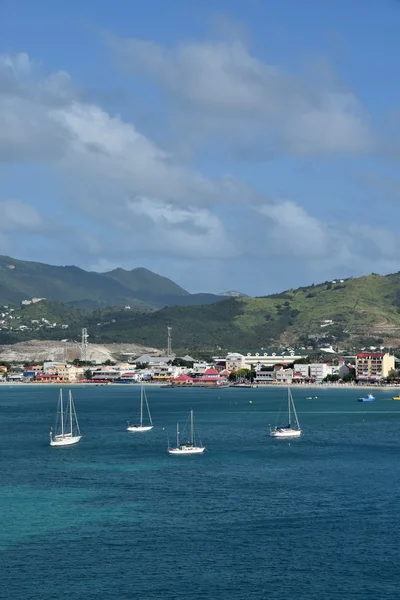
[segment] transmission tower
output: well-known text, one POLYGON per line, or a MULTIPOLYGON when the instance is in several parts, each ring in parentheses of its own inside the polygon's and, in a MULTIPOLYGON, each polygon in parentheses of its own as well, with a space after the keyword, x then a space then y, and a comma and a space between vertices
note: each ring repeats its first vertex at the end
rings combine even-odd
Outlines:
POLYGON ((81 359, 85 364, 87 363, 88 338, 87 328, 82 328, 82 332, 81 351, 81 359))
POLYGON ((167 327, 168 333, 168 342, 167 351, 167 355, 169 358, 172 354, 172 336, 171 331, 172 333, 172 327, 167 327))

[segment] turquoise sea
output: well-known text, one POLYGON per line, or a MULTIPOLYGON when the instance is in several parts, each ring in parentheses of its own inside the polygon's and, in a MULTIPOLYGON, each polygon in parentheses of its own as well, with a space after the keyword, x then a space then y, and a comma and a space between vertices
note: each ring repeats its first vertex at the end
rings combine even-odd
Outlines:
POLYGON ((136 415, 141 391, 135 387, 74 387, 73 394, 83 436, 81 443, 71 448, 49 448, 48 435, 55 416, 58 390, 52 387, 0 386, 0 597, 6 600, 93 600, 124 599, 153 600, 310 600, 395 599, 399 597, 400 575, 398 552, 400 536, 400 402, 391 401, 392 392, 378 391, 375 403, 357 403, 361 390, 292 390, 304 434, 300 440, 274 440, 268 436, 268 424, 274 425, 286 393, 284 389, 184 390, 149 388, 147 393, 155 426, 151 432, 136 435, 125 432, 126 421, 136 415), (195 410, 197 433, 209 450, 202 456, 173 457, 167 454, 167 434, 174 440, 176 421, 184 423, 191 408, 195 410), (305 400, 311 393, 319 395, 317 400, 305 400))

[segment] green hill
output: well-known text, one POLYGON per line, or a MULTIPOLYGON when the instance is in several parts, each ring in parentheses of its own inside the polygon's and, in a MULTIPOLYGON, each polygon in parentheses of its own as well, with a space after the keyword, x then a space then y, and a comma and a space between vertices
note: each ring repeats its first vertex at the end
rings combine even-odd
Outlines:
POLYGON ((17 260, 7 256, 0 256, 0 305, 11 303, 17 304, 26 299, 37 297, 70 304, 84 308, 131 305, 136 308, 161 307, 169 305, 200 304, 221 301, 220 296, 209 294, 191 294, 170 280, 145 269, 141 268, 130 271, 119 269, 106 273, 89 272, 74 266, 55 266, 34 262, 17 260))
MULTIPOLYGON (((173 327, 173 348, 181 350, 205 350, 215 352, 226 350, 237 351, 279 345, 300 345, 318 348, 332 344, 338 344, 342 347, 354 348, 362 344, 380 344, 383 340, 394 348, 400 344, 400 273, 385 276, 373 275, 351 279, 336 283, 328 282, 259 298, 239 297, 203 306, 176 306, 155 310, 111 308, 85 312, 52 304, 46 309, 47 302, 40 303, 41 308, 31 309, 45 311, 51 309, 55 321, 68 321, 68 332, 42 328, 36 332, 21 332, 10 334, 3 330, 0 337, 4 344, 34 337, 56 339, 61 337, 76 338, 80 337, 80 328, 85 326, 89 328, 91 342, 133 342, 162 348, 166 346, 167 325, 173 327)), ((29 307, 18 308, 19 314, 25 313, 29 307)))
POLYGON ((223 299, 218 295, 201 293, 191 294, 167 278, 156 274, 144 268, 137 268, 130 271, 120 268, 103 274, 103 275, 119 283, 131 291, 135 298, 156 307, 192 305, 196 305, 207 304, 217 302, 223 299))
POLYGON ((396 344, 396 336, 400 337, 400 273, 386 276, 371 275, 334 284, 330 282, 259 298, 240 297, 207 306, 185 307, 169 307, 150 314, 135 314, 122 324, 117 321, 109 328, 94 332, 99 341, 132 341, 165 347, 166 327, 173 326, 173 343, 176 348, 219 350, 217 349, 242 350, 278 344, 286 345, 297 344, 323 346, 338 342, 345 345, 371 340, 378 342, 391 336, 396 344))

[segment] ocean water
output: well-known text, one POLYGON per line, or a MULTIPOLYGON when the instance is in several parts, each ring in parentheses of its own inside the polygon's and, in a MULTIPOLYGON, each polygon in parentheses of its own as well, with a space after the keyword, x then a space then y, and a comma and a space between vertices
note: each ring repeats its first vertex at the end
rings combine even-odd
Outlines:
POLYGON ((54 387, 0 386, 0 597, 8 600, 99 599, 178 600, 267 600, 394 599, 399 598, 400 574, 398 555, 400 527, 400 404, 391 400, 393 393, 380 391, 374 403, 357 403, 360 390, 292 390, 304 434, 300 440, 275 440, 268 436, 268 424, 275 424, 286 395, 284 389, 188 390, 148 388, 148 397, 155 426, 151 433, 127 434, 125 424, 137 414, 140 392, 137 387, 75 387, 73 393, 83 436, 81 443, 71 448, 50 448, 47 437, 55 416, 58 392, 54 387), (167 454, 167 435, 173 440, 177 419, 183 425, 191 408, 195 410, 196 430, 208 450, 203 456, 174 457, 167 454), (317 400, 306 400, 311 393, 319 395, 317 400))

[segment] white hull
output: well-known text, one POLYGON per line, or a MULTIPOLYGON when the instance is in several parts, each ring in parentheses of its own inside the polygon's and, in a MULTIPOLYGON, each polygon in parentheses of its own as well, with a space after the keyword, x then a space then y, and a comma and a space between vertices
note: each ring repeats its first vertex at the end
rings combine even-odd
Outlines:
POLYGON ((151 426, 144 426, 136 425, 138 426, 130 425, 132 426, 128 426, 126 430, 129 432, 135 433, 138 432, 142 432, 151 430, 153 428, 152 424, 151 426))
POLYGON ((82 436, 63 436, 65 437, 58 436, 54 436, 56 437, 50 439, 50 446, 68 446, 73 445, 79 442, 80 441, 82 436))
POLYGON ((278 430, 280 429, 271 431, 270 435, 271 437, 282 438, 296 438, 301 436, 301 430, 286 429, 278 430))
POLYGON ((199 447, 181 446, 183 447, 175 448, 170 448, 168 449, 168 453, 172 455, 186 455, 197 454, 201 454, 205 451, 205 447, 199 447))

